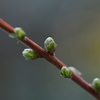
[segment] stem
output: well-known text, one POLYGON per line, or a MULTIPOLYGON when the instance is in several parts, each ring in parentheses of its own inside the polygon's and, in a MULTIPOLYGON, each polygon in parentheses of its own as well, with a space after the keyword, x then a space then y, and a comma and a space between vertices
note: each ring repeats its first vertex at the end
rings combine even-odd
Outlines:
MULTIPOLYGON (((27 37, 25 36, 23 40, 20 41, 27 46, 32 49, 34 49, 34 51, 35 51, 48 61, 54 65, 59 69, 61 69, 63 66, 68 67, 60 61, 60 60, 55 57, 56 56, 51 55, 38 45, 27 37)), ((91 85, 91 84, 88 83, 80 77, 75 74, 72 72, 71 73, 71 77, 69 78, 79 85, 84 89, 98 100, 100 100, 100 94, 95 91, 91 85)), ((14 28, 1 19, 0 20, 0 27, 9 33, 9 34, 14 33, 14 28)))
POLYGON ((8 24, 0 18, 0 27, 9 33, 9 34, 14 33, 14 28, 8 24))

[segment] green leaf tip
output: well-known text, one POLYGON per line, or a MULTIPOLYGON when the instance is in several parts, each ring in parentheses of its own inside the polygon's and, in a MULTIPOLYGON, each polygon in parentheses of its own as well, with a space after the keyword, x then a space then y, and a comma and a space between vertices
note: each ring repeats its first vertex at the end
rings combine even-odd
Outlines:
POLYGON ((64 66, 61 68, 61 72, 60 72, 62 76, 66 77, 64 78, 69 78, 71 75, 71 70, 68 68, 64 66))
POLYGON ((14 33, 11 33, 9 36, 12 38, 16 38, 20 40, 22 40, 25 36, 25 32, 21 29, 23 28, 17 27, 14 29, 14 33))
POLYGON ((51 54, 53 54, 57 47, 57 45, 53 39, 52 37, 49 37, 45 40, 44 45, 46 50, 51 54))
POLYGON ((74 73, 79 76, 82 76, 82 73, 78 71, 75 67, 70 66, 69 69, 74 73))
POLYGON ((37 52, 36 54, 32 49, 24 49, 23 53, 22 51, 23 56, 27 59, 26 60, 34 59, 38 58, 37 52))
POLYGON ((100 79, 99 78, 95 78, 92 83, 93 88, 97 91, 95 92, 100 92, 100 79))

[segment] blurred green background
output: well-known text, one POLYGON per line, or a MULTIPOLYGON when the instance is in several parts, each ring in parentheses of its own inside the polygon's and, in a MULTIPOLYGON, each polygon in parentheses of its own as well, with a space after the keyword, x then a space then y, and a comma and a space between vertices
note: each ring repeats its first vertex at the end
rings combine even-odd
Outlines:
MULTIPOLYGON (((82 71, 82 76, 87 82, 91 83, 95 77, 100 77, 100 20, 100 0, 7 0, 0 0, 0 18, 1 18, 14 27, 22 27, 25 31, 27 36, 42 47, 44 48, 44 40, 49 36, 53 37, 58 45, 56 52, 56 57, 66 64, 68 66, 73 66, 77 68, 81 73, 82 71)), ((59 71, 56 67, 51 64, 44 59, 41 59, 26 61, 22 55, 22 51, 27 47, 21 43, 17 44, 17 40, 9 38, 7 33, 0 28, 0 99, 3 100, 94 100, 94 98, 86 92, 82 88, 72 81, 64 78, 60 76, 59 71)))

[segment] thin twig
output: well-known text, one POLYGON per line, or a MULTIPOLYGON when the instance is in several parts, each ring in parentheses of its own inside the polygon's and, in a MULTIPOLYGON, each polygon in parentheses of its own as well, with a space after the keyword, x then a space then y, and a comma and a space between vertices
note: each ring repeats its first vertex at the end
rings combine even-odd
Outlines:
MULTIPOLYGON (((48 61, 54 65, 59 69, 60 69, 64 66, 68 67, 64 64, 54 56, 52 55, 51 55, 38 45, 27 37, 25 36, 23 40, 20 41, 27 46, 35 51, 48 61)), ((100 100, 100 94, 95 91, 91 85, 91 84, 88 83, 80 77, 75 74, 72 72, 71 73, 71 77, 69 78, 79 85, 94 97, 98 100, 100 100)), ((14 33, 14 28, 1 19, 0 20, 0 27, 9 33, 9 34, 14 33)))

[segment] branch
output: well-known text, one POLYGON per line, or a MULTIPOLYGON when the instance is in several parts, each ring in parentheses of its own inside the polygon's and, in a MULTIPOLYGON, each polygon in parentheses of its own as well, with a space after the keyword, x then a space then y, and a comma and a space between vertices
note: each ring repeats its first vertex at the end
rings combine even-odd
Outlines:
MULTIPOLYGON (((63 66, 67 67, 67 66, 54 56, 52 55, 51 55, 38 45, 27 37, 25 36, 23 40, 20 40, 21 42, 27 46, 35 51, 48 61, 54 65, 60 70, 63 66)), ((71 71, 71 75, 70 79, 72 80, 79 85, 94 97, 98 100, 100 100, 100 94, 95 91, 91 85, 92 84, 87 83, 87 82, 77 75, 75 74, 71 71)), ((8 32, 9 34, 14 33, 14 28, 1 19, 0 20, 0 27, 4 30, 8 32)))

